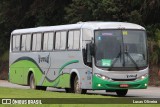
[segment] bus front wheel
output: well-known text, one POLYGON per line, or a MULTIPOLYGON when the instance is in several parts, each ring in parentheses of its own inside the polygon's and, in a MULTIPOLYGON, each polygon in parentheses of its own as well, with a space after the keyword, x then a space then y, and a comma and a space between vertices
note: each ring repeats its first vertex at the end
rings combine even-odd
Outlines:
POLYGON ((123 89, 125 90, 116 90, 117 95, 120 97, 122 97, 126 95, 128 91, 128 89, 123 89))
POLYGON ((84 94, 88 91, 85 89, 81 89, 80 86, 79 80, 77 76, 76 75, 74 82, 74 93, 83 94, 84 94))

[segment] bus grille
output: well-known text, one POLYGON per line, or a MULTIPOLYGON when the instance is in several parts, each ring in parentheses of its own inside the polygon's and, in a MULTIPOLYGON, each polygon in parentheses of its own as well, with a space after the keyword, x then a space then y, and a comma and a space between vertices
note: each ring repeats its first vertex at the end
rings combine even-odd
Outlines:
POLYGON ((114 79, 112 78, 113 81, 135 81, 137 79, 114 79))

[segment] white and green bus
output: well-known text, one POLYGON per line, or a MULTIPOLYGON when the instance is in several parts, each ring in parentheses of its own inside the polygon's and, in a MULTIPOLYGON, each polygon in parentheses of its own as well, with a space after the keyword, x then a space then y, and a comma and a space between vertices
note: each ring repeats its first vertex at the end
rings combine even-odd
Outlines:
POLYGON ((67 92, 82 93, 86 93, 87 90, 101 90, 112 91, 116 92, 118 96, 125 96, 129 89, 143 89, 147 88, 148 82, 148 65, 147 44, 146 33, 145 28, 139 25, 130 23, 120 22, 82 22, 75 24, 62 25, 56 26, 51 26, 32 28, 14 30, 11 34, 10 46, 9 71, 9 81, 13 83, 24 85, 29 85, 31 89, 37 89, 46 90, 47 87, 64 88, 67 92))

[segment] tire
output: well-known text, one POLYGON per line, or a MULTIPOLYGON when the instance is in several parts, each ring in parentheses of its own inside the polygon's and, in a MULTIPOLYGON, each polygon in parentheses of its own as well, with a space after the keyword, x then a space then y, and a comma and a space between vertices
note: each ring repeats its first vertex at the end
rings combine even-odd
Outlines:
POLYGON ((80 86, 78 77, 76 76, 74 80, 74 93, 82 94, 86 94, 87 90, 85 89, 81 89, 80 86))
POLYGON ((36 87, 35 80, 33 73, 30 75, 30 82, 29 80, 30 89, 34 89, 35 91, 36 87))
POLYGON ((40 90, 44 90, 45 91, 47 87, 43 86, 36 86, 35 81, 34 74, 32 73, 30 77, 30 84, 29 82, 30 86, 30 90, 31 89, 37 90, 35 89, 40 90))
POLYGON ((122 90, 116 90, 116 92, 119 97, 123 97, 127 94, 128 90, 129 89, 126 89, 122 90))

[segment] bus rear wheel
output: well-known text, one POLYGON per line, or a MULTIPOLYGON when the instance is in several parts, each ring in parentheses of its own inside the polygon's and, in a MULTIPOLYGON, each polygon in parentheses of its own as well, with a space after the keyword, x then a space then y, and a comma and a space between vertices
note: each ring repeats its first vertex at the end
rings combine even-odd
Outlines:
POLYGON ((30 84, 29 82, 30 88, 36 90, 34 89, 41 90, 46 90, 47 87, 43 86, 36 86, 35 81, 34 74, 32 73, 30 77, 30 84))
POLYGON ((29 84, 31 89, 36 89, 36 87, 35 80, 33 72, 30 76, 30 79, 29 84))
POLYGON ((79 80, 77 76, 76 76, 74 80, 74 93, 83 94, 84 94, 88 91, 85 89, 81 89, 80 86, 79 80))
POLYGON ((123 97, 127 94, 128 90, 129 89, 126 89, 122 90, 116 90, 116 92, 119 97, 123 97))

